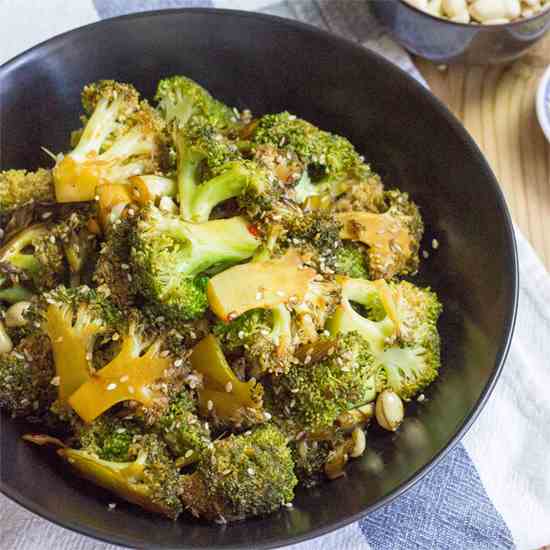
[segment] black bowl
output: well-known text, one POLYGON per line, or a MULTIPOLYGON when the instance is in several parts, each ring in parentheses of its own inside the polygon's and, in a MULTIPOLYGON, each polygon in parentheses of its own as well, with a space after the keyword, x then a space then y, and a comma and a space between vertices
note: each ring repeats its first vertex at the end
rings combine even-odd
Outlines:
POLYGON ((550 9, 533 17, 504 24, 492 25, 464 24, 436 17, 412 6, 403 0, 373 0, 371 4, 373 13, 397 40, 408 50, 414 54, 438 63, 464 62, 471 64, 493 64, 509 62, 520 57, 536 42, 542 38, 550 27, 550 9))
POLYGON ((200 523, 187 516, 175 523, 122 504, 113 513, 106 507, 113 497, 69 475, 58 461, 44 449, 22 442, 19 436, 30 428, 1 416, 1 490, 32 511, 62 525, 97 538, 134 547, 167 548, 271 547, 305 540, 353 522, 401 493, 423 476, 468 429, 494 387, 508 349, 514 323, 518 291, 516 250, 512 227, 502 193, 478 148, 451 114, 419 84, 379 56, 349 42, 302 24, 268 16, 232 11, 198 9, 147 13, 108 20, 64 34, 28 51, 0 68, 1 167, 33 167, 49 163, 40 146, 59 152, 67 148, 69 132, 79 125, 79 93, 84 83, 104 77, 133 82, 145 95, 152 96, 158 78, 176 73, 190 75, 227 103, 262 113, 289 110, 323 127, 348 136, 390 186, 406 189, 421 206, 427 229, 425 247, 431 251, 430 240, 436 236, 441 245, 423 264, 420 279, 438 291, 446 308, 441 320, 444 368, 422 404, 410 404, 408 416, 398 434, 377 433, 370 436, 367 456, 350 464, 347 476, 312 490, 298 490, 294 510, 283 510, 271 516, 224 527, 200 523), (383 465, 382 474, 372 464, 383 465))

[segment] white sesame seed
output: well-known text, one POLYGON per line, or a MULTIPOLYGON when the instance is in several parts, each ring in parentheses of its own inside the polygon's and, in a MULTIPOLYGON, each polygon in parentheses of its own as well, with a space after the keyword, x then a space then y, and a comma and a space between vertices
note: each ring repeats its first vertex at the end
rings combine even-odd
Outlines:
POLYGON ((183 359, 179 358, 174 361, 174 366, 176 367, 180 367, 183 363, 183 359))
POLYGON ((123 264, 122 262, 121 267, 124 270, 128 270, 130 266, 128 264, 124 263, 123 264))
POLYGON ((116 507, 117 506, 116 503, 109 503, 108 505, 108 509, 110 510, 114 510, 116 507))
POLYGON ((55 244, 56 240, 55 235, 54 237, 53 235, 49 237, 49 241, 53 244, 55 244))
POLYGON ((438 249, 439 245, 439 242, 436 238, 432 239, 432 247, 434 250, 438 249))
POLYGON ((284 503, 284 506, 287 508, 293 508, 293 503, 291 502, 286 502, 288 503, 284 503))
POLYGON ((247 473, 251 476, 253 476, 255 474, 255 470, 254 469, 249 467, 247 470, 247 473))
POLYGON ((429 256, 429 252, 427 250, 423 250, 422 253, 423 256, 426 260, 429 256))
POLYGON ((135 390, 133 386, 128 386, 128 391, 130 394, 134 394, 135 390))
POLYGON ((112 340, 115 341, 119 340, 120 336, 118 333, 114 333, 112 336, 112 340))
POLYGON ((54 386, 59 386, 60 384, 60 377, 58 376, 56 376, 52 378, 50 384, 54 386))
POLYGON ((261 292, 257 292, 256 295, 256 300, 261 300, 263 297, 263 293, 261 292))
POLYGON ((264 418, 269 421, 272 417, 272 416, 269 412, 265 411, 264 414, 264 418))
POLYGON ((111 383, 106 386, 107 391, 111 391, 117 388, 117 384, 115 383, 111 383))
POLYGON ((45 220, 52 216, 52 212, 44 212, 41 216, 41 218, 45 220))
POLYGON ((232 381, 231 383, 229 380, 225 386, 225 390, 227 393, 231 393, 233 389, 232 381))
POLYGON ((210 412, 213 409, 214 405, 212 400, 208 400, 207 403, 207 408, 210 412))
POLYGON ((285 295, 285 292, 281 290, 277 290, 276 292, 277 296, 282 297, 286 296, 285 295))
POLYGON ((186 457, 184 458, 188 458, 193 455, 194 451, 192 449, 188 449, 190 450, 187 450, 184 456, 186 457))
POLYGON ((245 335, 244 330, 243 332, 242 330, 238 332, 238 335, 239 339, 243 339, 245 335))
POLYGON ((123 383, 128 381, 129 380, 129 376, 127 375, 122 375, 124 376, 120 377, 120 382, 123 383))
POLYGON ((418 402, 423 402, 426 398, 424 394, 420 394, 417 399, 418 402))
POLYGON ((170 351, 169 350, 165 350, 160 353, 160 357, 165 358, 170 354, 170 351))
POLYGON ((95 201, 99 201, 100 198, 99 195, 95 195, 94 199, 95 201))

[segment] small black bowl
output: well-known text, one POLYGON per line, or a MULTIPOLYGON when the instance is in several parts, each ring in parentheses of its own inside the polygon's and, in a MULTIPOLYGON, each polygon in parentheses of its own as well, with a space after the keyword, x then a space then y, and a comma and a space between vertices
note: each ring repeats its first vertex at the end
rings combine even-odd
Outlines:
POLYGON ((446 308, 440 324, 444 344, 442 373, 422 404, 411 404, 404 424, 397 434, 375 433, 369 437, 367 456, 350 464, 347 476, 312 490, 298 490, 294 509, 224 527, 198 522, 187 516, 176 522, 146 514, 131 505, 119 504, 115 512, 107 509, 113 497, 70 475, 54 455, 19 439, 30 427, 0 416, 0 490, 30 510, 64 526, 113 543, 146 548, 266 548, 299 542, 353 522, 402 493, 436 464, 469 427, 492 391, 507 353, 514 324, 518 289, 516 249, 511 222, 501 191, 477 146, 447 109, 413 79, 377 55, 340 38, 302 24, 278 18, 235 11, 197 9, 154 12, 106 20, 51 39, 0 67, 0 156, 2 167, 34 167, 49 163, 40 146, 59 152, 67 148, 69 132, 79 126, 79 92, 85 83, 104 77, 132 82, 150 98, 159 78, 176 73, 188 74, 232 106, 251 108, 254 113, 276 112, 287 109, 327 129, 347 135, 389 185, 407 190, 421 207, 427 229, 424 247, 432 253, 423 263, 419 281, 430 285, 439 293, 446 308), (441 242, 437 251, 430 249, 432 236, 441 242), (382 473, 372 470, 373 461, 383 465, 382 473))
POLYGON ((456 23, 427 13, 412 6, 403 0, 369 0, 374 14, 389 31, 396 40, 412 53, 438 63, 464 62, 470 64, 495 64, 509 62, 520 57, 535 43, 543 37, 550 27, 550 9, 533 17, 504 24, 486 25, 456 23))

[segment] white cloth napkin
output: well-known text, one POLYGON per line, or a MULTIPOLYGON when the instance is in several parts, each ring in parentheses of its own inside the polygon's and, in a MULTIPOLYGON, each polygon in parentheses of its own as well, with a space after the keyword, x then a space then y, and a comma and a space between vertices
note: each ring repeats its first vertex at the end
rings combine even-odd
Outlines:
MULTIPOLYGON (((362 521, 318 539, 297 545, 300 550, 354 548, 376 548, 381 550, 436 549, 449 548, 486 549, 507 548, 534 549, 550 542, 550 370, 547 359, 550 355, 550 277, 524 237, 517 231, 521 287, 516 331, 504 372, 489 402, 466 437, 432 473, 396 501, 362 521)), ((303 0, 282 2, 258 0, 84 0, 69 2, 65 0, 42 0, 38 2, 26 2, 22 0, 0 0, 0 64, 33 45, 56 34, 99 19, 130 12, 188 5, 201 5, 258 10, 303 20, 341 34, 381 53, 421 80, 409 56, 376 25, 370 16, 364 0, 303 0)), ((0 495, 0 546, 6 549, 83 550, 114 548, 56 526, 32 514, 0 495)))

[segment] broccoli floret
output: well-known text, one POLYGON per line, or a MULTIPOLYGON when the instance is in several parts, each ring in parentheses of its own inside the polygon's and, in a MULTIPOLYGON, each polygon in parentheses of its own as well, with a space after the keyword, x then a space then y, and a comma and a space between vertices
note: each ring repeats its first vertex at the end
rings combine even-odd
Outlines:
POLYGON ((196 462, 210 443, 210 432, 208 423, 200 420, 197 415, 197 403, 188 390, 184 389, 172 400, 165 414, 161 416, 155 425, 174 456, 180 457, 185 465, 196 462))
POLYGON ((159 169, 163 128, 164 124, 161 118, 147 103, 139 101, 139 94, 133 86, 112 81, 104 80, 85 86, 82 95, 82 102, 85 109, 90 115, 80 136, 78 143, 70 153, 59 156, 53 174, 57 202, 71 202, 93 200, 97 186, 101 184, 123 182, 132 176, 155 173, 159 169))
POLYGON ((76 286, 89 282, 97 256, 97 237, 98 227, 92 212, 84 210, 72 212, 68 217, 62 220, 53 227, 51 234, 61 245, 69 268, 69 273, 71 286, 76 286))
POLYGON ((81 476, 130 502, 134 503, 151 512, 162 514, 174 519, 181 513, 182 507, 179 497, 181 490, 181 480, 177 467, 169 455, 163 441, 155 434, 135 436, 129 451, 136 458, 125 462, 100 458, 93 449, 82 449, 60 448, 57 453, 81 476))
POLYGON ((368 341, 373 353, 379 354, 384 350, 387 341, 395 338, 396 330, 394 308, 388 285, 383 281, 369 281, 361 279, 351 279, 343 277, 339 279, 342 288, 342 300, 331 318, 327 321, 327 328, 334 337, 340 334, 345 334, 356 331, 368 341), (357 311, 353 304, 358 304, 364 308, 362 312, 357 311))
POLYGON ((368 246, 368 256, 369 272, 372 278, 379 278, 390 279, 398 274, 415 274, 418 267, 418 251, 423 232, 423 223, 417 207, 409 198, 407 194, 396 191, 390 191, 385 194, 389 207, 384 213, 379 214, 368 212, 343 212, 336 214, 336 218, 344 225, 340 234, 341 238, 360 242, 368 246))
POLYGON ((61 283, 66 273, 66 269, 63 248, 53 232, 54 226, 47 224, 35 224, 24 229, 17 234, 0 249, 0 277, 3 287, 0 291, 0 298, 11 302, 29 298, 29 293, 24 292, 25 282, 38 291, 50 290, 61 283))
POLYGON ((95 455, 102 460, 118 462, 128 462, 136 458, 133 445, 134 437, 141 434, 143 429, 136 421, 120 418, 106 414, 98 418, 93 422, 89 424, 85 424, 78 429, 77 438, 79 448, 87 452, 95 455))
POLYGON ((0 214, 4 214, 13 210, 31 203, 50 203, 55 201, 53 182, 51 171, 41 168, 34 172, 28 172, 25 170, 9 170, 0 172, 0 214))
POLYGON ((243 354, 246 359, 250 374, 257 378, 269 373, 279 373, 287 371, 291 367, 294 347, 291 314, 285 305, 281 305, 268 309, 256 309, 246 312, 230 323, 219 323, 214 326, 214 334, 219 338, 225 352, 243 354))
POLYGON ((274 405, 282 416, 292 419, 298 431, 312 433, 330 429, 339 415, 345 411, 372 401, 376 394, 376 380, 377 364, 367 341, 357 333, 352 332, 333 340, 319 340, 306 349, 302 364, 296 365, 286 374, 273 379, 274 405), (321 347, 323 353, 317 353, 321 347))
POLYGON ((441 311, 441 305, 436 295, 428 289, 423 289, 405 281, 388 284, 383 281, 368 281, 356 279, 342 279, 343 299, 334 316, 329 320, 327 327, 334 336, 355 331, 367 339, 381 369, 377 376, 377 389, 389 388, 396 392, 401 398, 407 400, 421 391, 435 379, 440 363, 437 321, 441 311), (363 312, 355 311, 353 303, 363 306, 363 312))
POLYGON ((134 304, 136 293, 131 271, 131 254, 130 235, 135 221, 131 218, 116 220, 102 242, 97 262, 93 276, 93 280, 100 292, 111 300, 118 307, 126 309, 134 304))
POLYGON ((369 279, 367 249, 360 243, 355 243, 347 241, 336 249, 335 266, 335 270, 337 274, 353 278, 369 279))
POLYGON ((255 162, 242 159, 234 144, 221 134, 213 126, 192 125, 191 129, 176 130, 174 138, 178 155, 178 186, 181 216, 186 220, 197 222, 207 221, 216 206, 232 198, 238 197, 242 207, 251 215, 257 215, 264 210, 269 209, 272 202, 277 200, 279 189, 268 172, 255 162))
POLYGON ((142 294, 158 307, 159 315, 180 320, 197 318, 203 314, 208 305, 205 289, 207 278, 203 275, 211 268, 230 265, 245 260, 253 255, 259 244, 258 239, 251 233, 245 219, 238 217, 229 219, 215 220, 200 224, 186 222, 177 216, 162 212, 155 207, 151 206, 142 211, 136 227, 131 236, 131 259, 137 284, 142 294))
POLYGON ((213 98, 208 91, 194 81, 184 76, 174 76, 161 80, 158 85, 155 99, 158 103, 158 106, 168 124, 175 121, 182 127, 197 119, 201 119, 214 128, 225 131, 235 127, 238 121, 236 112, 221 102, 213 98))
POLYGON ((15 417, 24 417, 28 420, 41 420, 57 397, 57 389, 52 383, 55 374, 51 348, 48 339, 42 335, 37 335, 24 337, 18 345, 11 352, 0 354, 0 408, 8 411, 15 417))
MULTIPOLYGON (((253 146, 270 145, 298 160, 305 169, 300 175, 298 170, 293 171, 292 179, 296 184, 289 189, 289 197, 298 202, 317 207, 320 199, 327 197, 326 206, 331 206, 330 202, 347 191, 352 186, 358 183, 371 190, 371 182, 372 172, 348 140, 340 136, 321 130, 310 123, 287 112, 276 114, 269 114, 252 123, 252 131, 248 130, 253 146)), ((381 188, 372 189, 372 203, 383 203, 381 188)))
POLYGON ((380 176, 369 170, 363 169, 363 177, 356 181, 352 179, 339 186, 340 195, 337 193, 333 204, 326 204, 326 206, 338 212, 360 211, 379 212, 384 212, 387 208, 387 199, 384 193, 384 187, 380 176))
POLYGON ((386 347, 379 359, 383 367, 382 376, 383 386, 392 389, 403 399, 408 400, 423 390, 437 377, 440 364, 440 339, 437 329, 437 321, 442 310, 442 306, 436 294, 429 289, 420 288, 406 281, 391 284, 391 290, 396 307, 397 339, 393 344, 386 347))
POLYGON ((241 435, 233 435, 218 441, 204 455, 193 474, 183 477, 182 500, 194 515, 222 522, 234 521, 256 516, 267 515, 293 500, 295 487, 297 482, 293 469, 293 462, 286 438, 275 426, 267 425, 241 435))

